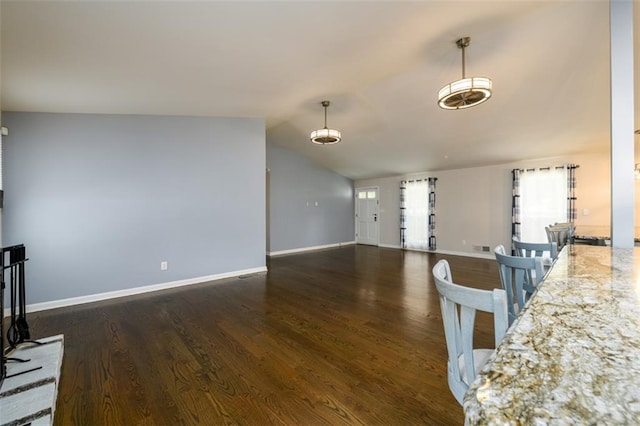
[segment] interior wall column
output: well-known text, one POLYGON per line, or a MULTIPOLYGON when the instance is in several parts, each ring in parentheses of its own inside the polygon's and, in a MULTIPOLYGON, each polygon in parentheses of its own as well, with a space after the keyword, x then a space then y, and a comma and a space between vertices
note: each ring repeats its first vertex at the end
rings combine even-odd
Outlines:
POLYGON ((611 93, 611 242, 613 247, 633 247, 635 230, 634 217, 635 199, 634 154, 634 70, 633 0, 610 0, 610 17, 611 93))

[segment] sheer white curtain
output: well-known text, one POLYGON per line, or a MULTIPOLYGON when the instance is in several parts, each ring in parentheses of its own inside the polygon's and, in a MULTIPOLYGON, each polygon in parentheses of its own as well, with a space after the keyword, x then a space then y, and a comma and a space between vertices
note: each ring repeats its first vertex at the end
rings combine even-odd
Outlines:
POLYGON ((430 229, 429 218, 430 192, 429 181, 425 178, 424 180, 408 181, 404 183, 405 187, 404 200, 404 225, 405 229, 404 234, 404 243, 403 247, 409 249, 428 250, 430 247, 429 243, 430 229))
POLYGON ((521 240, 529 242, 546 242, 547 238, 544 227, 557 222, 567 222, 567 168, 563 167, 551 168, 522 170, 519 183, 520 201, 521 240))

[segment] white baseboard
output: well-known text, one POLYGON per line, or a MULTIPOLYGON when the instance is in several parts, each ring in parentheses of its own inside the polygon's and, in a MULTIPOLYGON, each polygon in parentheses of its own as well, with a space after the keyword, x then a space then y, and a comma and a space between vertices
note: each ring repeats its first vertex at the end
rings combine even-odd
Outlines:
POLYGON ((299 253, 324 249, 340 247, 348 245, 352 245, 356 243, 355 241, 350 241, 348 242, 344 242, 324 245, 309 247, 300 248, 284 250, 272 252, 267 252, 267 256, 273 257, 274 256, 286 255, 290 254, 299 253))
MULTIPOLYGON (((410 249, 406 249, 409 251, 414 251, 426 253, 433 253, 460 256, 495 260, 495 256, 491 253, 482 253, 466 252, 446 250, 438 250, 432 251, 426 250, 410 249)), ((378 247, 394 249, 402 249, 402 247, 398 245, 386 244, 379 244, 378 247)))
POLYGON ((385 248, 397 249, 401 249, 401 247, 400 245, 386 244, 381 244, 383 243, 377 245, 380 247, 385 248))
MULTIPOLYGON (((406 249, 409 251, 414 251, 426 253, 433 253, 458 256, 478 258, 493 260, 496 258, 492 253, 491 254, 487 253, 480 253, 466 252, 446 250, 442 250, 438 249, 434 251, 413 249, 406 249)), ((395 248, 400 249, 402 247, 387 245, 380 245, 380 247, 395 248)))
MULTIPOLYGON (((265 266, 249 269, 187 279, 138 287, 82 296, 32 304, 26 306, 27 313, 58 308, 123 297, 151 292, 213 281, 255 273, 266 272, 267 268, 265 266)), ((4 317, 11 315, 10 308, 4 308, 4 317)))
POLYGON ((435 253, 452 255, 468 257, 479 258, 486 259, 495 260, 495 257, 493 253, 484 253, 462 252, 458 251, 440 250, 436 250, 435 253))

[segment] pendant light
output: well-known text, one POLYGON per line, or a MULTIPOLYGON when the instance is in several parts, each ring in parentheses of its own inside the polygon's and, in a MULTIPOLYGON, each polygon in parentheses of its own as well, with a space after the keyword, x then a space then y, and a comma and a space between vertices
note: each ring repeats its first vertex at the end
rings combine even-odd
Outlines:
POLYGON ((330 101, 326 100, 321 102, 321 104, 324 108, 324 128, 313 131, 310 135, 310 139, 312 143, 323 145, 335 144, 341 141, 341 134, 340 130, 330 129, 327 126, 327 109, 330 104, 330 101))
POLYGON ((490 98, 492 94, 492 83, 491 79, 484 77, 476 77, 466 78, 465 71, 465 48, 469 46, 470 42, 470 37, 464 37, 456 41, 457 46, 462 50, 462 79, 455 81, 444 86, 438 93, 438 103, 441 108, 453 110, 469 108, 484 102, 490 98))

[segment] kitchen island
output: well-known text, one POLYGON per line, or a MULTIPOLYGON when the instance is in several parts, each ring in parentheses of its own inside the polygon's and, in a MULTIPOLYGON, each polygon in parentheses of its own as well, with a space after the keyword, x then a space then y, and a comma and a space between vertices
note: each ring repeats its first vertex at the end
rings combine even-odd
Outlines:
POLYGON ((640 248, 622 249, 583 245, 566 245, 553 267, 509 330, 493 356, 478 376, 465 396, 464 407, 467 424, 481 424, 640 424, 640 248))

